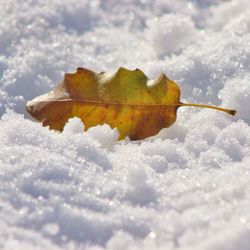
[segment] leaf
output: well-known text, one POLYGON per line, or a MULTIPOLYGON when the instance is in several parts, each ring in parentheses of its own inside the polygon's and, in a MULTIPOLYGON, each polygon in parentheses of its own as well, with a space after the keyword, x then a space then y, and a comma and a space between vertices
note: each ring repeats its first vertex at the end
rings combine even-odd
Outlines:
POLYGON ((235 116, 236 111, 217 107, 197 104, 186 104, 180 102, 180 89, 175 82, 167 78, 165 74, 161 74, 156 80, 149 80, 141 70, 137 69, 133 71, 123 68, 121 68, 113 75, 104 72, 96 73, 90 70, 83 68, 78 68, 76 73, 66 74, 64 80, 50 92, 27 102, 27 110, 33 117, 42 122, 44 126, 48 126, 53 129, 62 131, 64 126, 68 119, 76 116, 80 118, 85 126, 85 130, 93 126, 106 123, 112 128, 117 128, 120 134, 119 140, 123 139, 127 136, 132 140, 137 140, 146 138, 157 134, 163 128, 169 127, 175 122, 177 109, 181 106, 193 106, 210 108, 222 111, 235 116))

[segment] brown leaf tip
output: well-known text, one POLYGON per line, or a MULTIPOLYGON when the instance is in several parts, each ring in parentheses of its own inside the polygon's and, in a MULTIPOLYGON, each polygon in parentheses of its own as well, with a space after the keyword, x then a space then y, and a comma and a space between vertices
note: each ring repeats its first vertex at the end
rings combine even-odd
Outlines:
POLYGON ((235 116, 237 112, 236 110, 229 110, 229 112, 228 113, 233 116, 235 116))

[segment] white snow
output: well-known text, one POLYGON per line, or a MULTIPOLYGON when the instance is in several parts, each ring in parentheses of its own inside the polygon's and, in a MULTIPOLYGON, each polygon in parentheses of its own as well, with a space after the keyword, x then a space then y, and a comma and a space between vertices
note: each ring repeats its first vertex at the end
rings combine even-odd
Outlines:
POLYGON ((250 2, 246 0, 180 0, 176 1, 166 0, 112 0, 106 1, 70 0, 66 1, 54 0, 0 0, 0 225, 0 249, 8 250, 37 249, 140 250, 168 249, 177 250, 246 250, 250 249, 250 36, 250 2), (106 125, 94 127, 83 133, 84 124, 77 118, 70 119, 61 133, 49 130, 31 119, 25 109, 25 102, 50 90, 61 80, 66 72, 74 72, 79 65, 97 71, 115 72, 121 66, 131 69, 140 68, 152 79, 164 72, 170 78, 178 82, 182 90, 182 101, 219 105, 239 111, 235 117, 214 111, 183 107, 178 110, 178 119, 172 127, 161 131, 157 136, 138 142, 125 141, 117 142, 118 132, 106 125))

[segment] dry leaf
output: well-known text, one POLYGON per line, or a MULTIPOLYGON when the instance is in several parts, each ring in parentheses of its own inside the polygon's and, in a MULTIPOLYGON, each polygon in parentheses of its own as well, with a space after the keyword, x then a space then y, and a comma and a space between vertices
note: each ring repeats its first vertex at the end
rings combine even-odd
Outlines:
POLYGON ((104 72, 96 73, 90 70, 83 68, 78 68, 76 73, 66 74, 64 80, 50 92, 34 99, 27 103, 27 110, 33 117, 42 122, 44 126, 48 126, 53 129, 62 131, 65 124, 69 118, 78 117, 83 121, 86 130, 90 127, 105 123, 110 125, 111 128, 117 128, 120 134, 119 140, 123 139, 127 136, 132 140, 137 140, 146 138, 157 134, 163 128, 169 127, 175 122, 177 109, 181 106, 193 106, 210 108, 222 111, 235 116, 236 111, 217 107, 197 104, 185 104, 180 102, 180 89, 176 83, 167 78, 165 74, 161 74, 156 80, 149 80, 141 70, 137 69, 133 71, 123 68, 121 68, 113 75, 104 72))

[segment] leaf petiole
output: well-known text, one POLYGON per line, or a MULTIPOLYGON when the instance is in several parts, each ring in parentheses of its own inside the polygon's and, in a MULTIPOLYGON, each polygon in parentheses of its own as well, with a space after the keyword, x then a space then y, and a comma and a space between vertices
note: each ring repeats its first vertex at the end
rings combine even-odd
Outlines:
POLYGON ((195 107, 206 108, 213 109, 227 113, 233 116, 236 114, 236 110, 234 110, 226 109, 215 106, 205 105, 201 104, 189 103, 180 103, 175 106, 190 106, 195 107))

